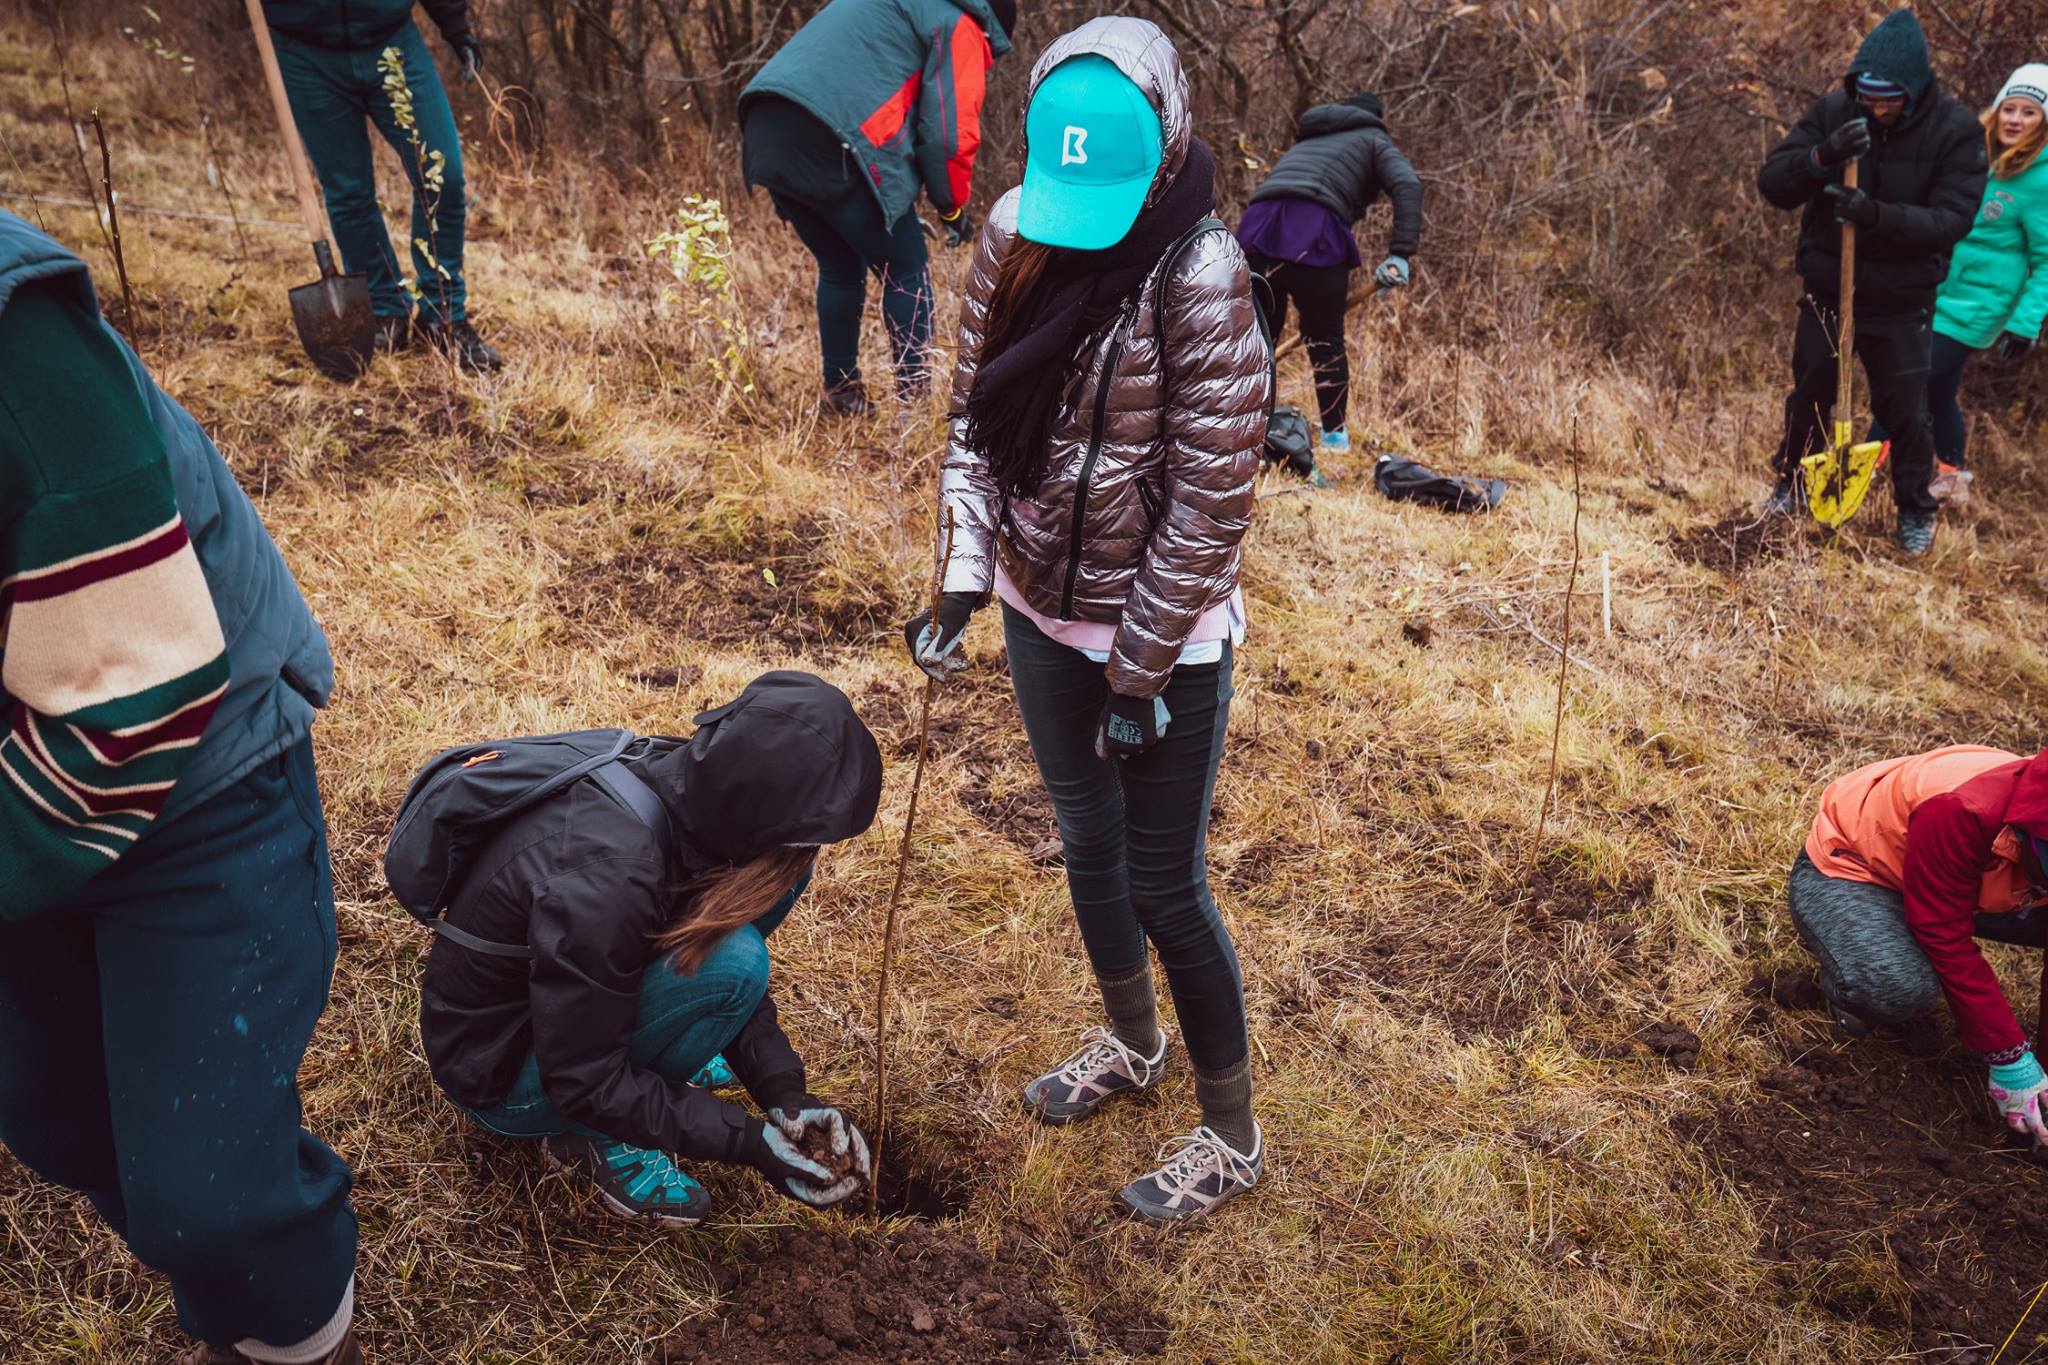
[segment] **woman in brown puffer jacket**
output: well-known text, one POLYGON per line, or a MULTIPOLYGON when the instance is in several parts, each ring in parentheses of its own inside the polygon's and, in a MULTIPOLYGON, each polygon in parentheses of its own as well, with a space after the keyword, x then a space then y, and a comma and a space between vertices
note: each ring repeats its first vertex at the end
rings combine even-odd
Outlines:
POLYGON ((938 623, 923 613, 904 632, 920 665, 939 679, 966 664, 960 641, 971 612, 998 595, 1015 693, 1035 757, 1058 816, 1075 915, 1105 1002, 1108 1027, 1090 1029, 1078 1051, 1022 1088, 1027 1111, 1055 1126, 1090 1116, 1108 1098, 1152 1088, 1167 1068, 1146 943, 1160 953, 1190 1056, 1204 1120, 1163 1166, 1124 1188, 1124 1203, 1155 1223, 1199 1217, 1255 1182, 1264 1162, 1252 1101, 1241 973, 1206 878, 1205 833, 1232 692, 1232 654, 1245 625, 1238 564, 1271 397, 1271 361, 1254 313, 1246 257, 1214 216, 1214 159, 1191 134, 1186 80, 1172 43, 1149 21, 1115 16, 1096 19, 1053 43, 1035 66, 1026 111, 1026 179, 995 204, 978 245, 963 311, 942 497, 953 526, 938 623))

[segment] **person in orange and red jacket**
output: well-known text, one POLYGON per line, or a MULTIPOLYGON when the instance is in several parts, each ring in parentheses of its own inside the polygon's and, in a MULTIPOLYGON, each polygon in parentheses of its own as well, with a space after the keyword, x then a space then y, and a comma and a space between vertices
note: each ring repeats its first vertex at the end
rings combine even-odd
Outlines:
POLYGON ((1873 1024, 1898 1025, 1930 1011, 1938 995, 1946 995, 1963 1044, 1987 1057, 1990 1095, 2012 1130, 2048 1147, 2042 1104, 2048 1081, 1976 938, 2048 947, 2048 750, 2031 759, 1991 747, 1959 746, 1868 764, 1827 786, 1811 833, 1791 872, 1788 898, 1794 926, 1820 963, 1819 982, 1837 1016, 1853 1034, 1873 1024))
POLYGON ((921 189, 938 211, 951 247, 975 240, 969 205, 987 72, 1010 49, 1016 18, 1016 0, 831 0, 775 53, 739 96, 745 181, 768 190, 776 208, 819 262, 817 298, 826 409, 844 415, 862 415, 870 407, 857 359, 867 274, 878 276, 899 401, 915 399, 928 390, 933 303, 922 221, 914 210, 921 189))

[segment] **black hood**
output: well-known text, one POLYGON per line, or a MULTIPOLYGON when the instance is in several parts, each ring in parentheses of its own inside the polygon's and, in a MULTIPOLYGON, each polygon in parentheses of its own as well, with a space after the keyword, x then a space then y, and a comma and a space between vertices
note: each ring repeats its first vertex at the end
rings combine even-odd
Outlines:
POLYGON ((1302 115, 1296 129, 1297 140, 1364 128, 1385 129, 1376 97, 1365 94, 1343 102, 1313 106, 1302 115))
POLYGON ((827 845, 855 837, 873 824, 881 792, 882 762, 876 741, 841 690, 806 672, 771 671, 751 682, 736 700, 695 717, 696 732, 677 748, 647 761, 644 772, 675 814, 686 861, 702 867, 741 863, 780 845, 827 845))
POLYGON ((1908 92, 1907 116, 1916 113, 1927 104, 1934 77, 1925 33, 1911 10, 1902 8, 1888 15, 1865 39, 1845 78, 1845 84, 1854 97, 1856 76, 1867 74, 1892 82, 1908 92))

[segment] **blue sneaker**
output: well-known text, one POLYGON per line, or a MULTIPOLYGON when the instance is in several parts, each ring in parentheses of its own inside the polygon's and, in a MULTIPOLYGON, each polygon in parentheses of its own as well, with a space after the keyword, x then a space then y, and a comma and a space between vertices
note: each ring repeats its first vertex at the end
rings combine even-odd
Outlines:
POLYGON ((1900 511, 1894 541, 1906 556, 1917 558, 1927 553, 1934 539, 1936 518, 1934 513, 1924 512, 1900 511))
POLYGON ((720 1055, 716 1055, 687 1083, 692 1086, 715 1090, 733 1085, 737 1079, 728 1062, 720 1055))
POLYGON ((578 1172, 593 1180, 607 1205, 624 1217, 676 1225, 693 1225, 700 1222, 710 1203, 709 1195, 700 1184, 676 1167, 669 1157, 658 1151, 572 1133, 546 1137, 543 1150, 550 1164, 561 1170, 578 1172))
POLYGON ((1323 432, 1320 441, 1320 450, 1326 454, 1348 454, 1352 448, 1347 429, 1341 428, 1323 432))

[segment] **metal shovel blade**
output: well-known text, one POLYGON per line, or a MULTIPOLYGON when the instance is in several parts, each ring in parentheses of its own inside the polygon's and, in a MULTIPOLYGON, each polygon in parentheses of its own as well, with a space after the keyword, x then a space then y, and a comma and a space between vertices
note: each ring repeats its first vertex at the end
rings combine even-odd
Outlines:
POLYGON ((331 274, 289 290, 288 297, 296 329, 309 359, 324 375, 337 380, 352 380, 368 368, 374 355, 375 326, 365 274, 331 274))

